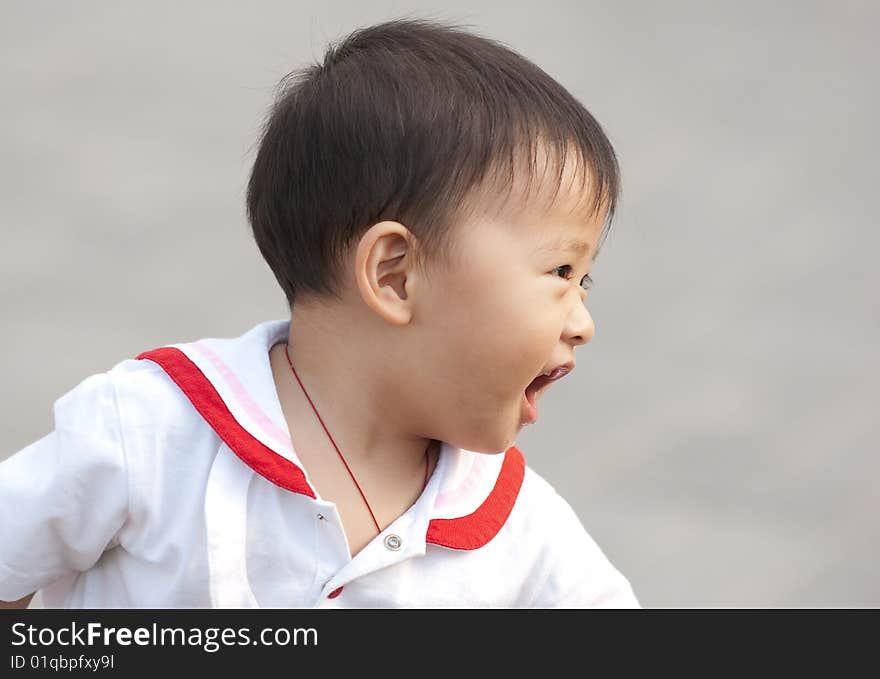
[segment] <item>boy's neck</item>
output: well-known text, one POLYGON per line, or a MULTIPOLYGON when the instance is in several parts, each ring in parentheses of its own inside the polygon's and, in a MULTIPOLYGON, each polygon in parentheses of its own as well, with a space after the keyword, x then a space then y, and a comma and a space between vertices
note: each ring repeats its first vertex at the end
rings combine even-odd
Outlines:
POLYGON ((406 393, 399 388, 407 370, 406 357, 387 344, 387 338, 377 337, 383 329, 375 327, 375 318, 359 318, 336 313, 327 305, 319 309, 295 308, 292 314, 286 348, 302 388, 290 368, 284 344, 276 345, 269 354, 281 401, 286 402, 299 432, 291 431, 292 444, 297 448, 309 441, 323 440, 332 451, 332 445, 303 390, 303 386, 335 443, 350 466, 362 470, 384 470, 392 484, 394 477, 408 478, 413 471, 424 470, 426 450, 432 438, 413 433, 419 431, 416 412, 408 408, 406 393), (394 356, 394 365, 389 364, 389 356, 394 356))

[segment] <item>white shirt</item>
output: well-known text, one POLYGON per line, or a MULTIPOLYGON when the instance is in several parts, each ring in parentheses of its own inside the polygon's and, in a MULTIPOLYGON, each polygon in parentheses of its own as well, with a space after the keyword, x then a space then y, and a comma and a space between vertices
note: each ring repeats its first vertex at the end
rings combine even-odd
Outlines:
POLYGON ((269 348, 288 337, 289 320, 264 321, 237 338, 210 338, 158 348, 86 378, 54 403, 55 430, 0 463, 0 600, 13 601, 41 588, 46 608, 356 607, 387 608, 639 607, 630 585, 588 534, 570 505, 526 463, 516 445, 497 455, 480 454, 442 443, 436 467, 417 502, 352 558, 336 506, 318 496, 291 443, 269 363, 269 348))

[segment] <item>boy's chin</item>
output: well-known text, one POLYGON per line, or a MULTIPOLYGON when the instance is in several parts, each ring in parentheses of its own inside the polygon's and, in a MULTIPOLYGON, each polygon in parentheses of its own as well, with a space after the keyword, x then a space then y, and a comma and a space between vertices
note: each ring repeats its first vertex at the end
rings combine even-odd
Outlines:
POLYGON ((472 446, 465 447, 473 452, 490 455, 496 455, 505 453, 515 443, 517 435, 522 428, 521 426, 517 426, 512 430, 507 426, 504 431, 499 431, 497 437, 487 440, 484 434, 479 440, 475 441, 472 446))
POLYGON ((498 409, 505 414, 504 418, 495 417, 492 421, 483 420, 470 424, 467 429, 460 429, 456 432, 450 432, 446 442, 451 446, 472 452, 491 455, 504 454, 516 441, 518 435, 523 428, 523 417, 520 403, 516 403, 503 410, 498 409))

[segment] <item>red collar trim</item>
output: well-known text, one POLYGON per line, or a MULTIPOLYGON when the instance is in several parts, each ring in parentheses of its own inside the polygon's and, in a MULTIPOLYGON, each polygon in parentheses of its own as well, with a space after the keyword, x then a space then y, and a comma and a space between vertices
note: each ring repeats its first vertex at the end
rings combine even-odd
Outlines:
POLYGON ((266 446, 241 426, 235 419, 213 385, 196 364, 178 348, 164 347, 141 353, 135 358, 151 360, 158 364, 181 389, 196 409, 234 453, 253 470, 273 483, 287 490, 316 498, 316 494, 308 484, 303 469, 266 446))
POLYGON ((471 550, 481 547, 495 537, 511 513, 523 481, 525 472, 525 462, 523 454, 516 446, 512 446, 505 452, 503 463, 494 487, 484 502, 472 514, 452 519, 431 519, 425 541, 439 545, 456 549, 471 550))
MULTIPOLYGON (((304 471, 297 465, 260 442, 236 420, 213 385, 200 369, 185 353, 174 347, 163 347, 141 353, 135 358, 150 360, 158 364, 180 388, 196 409, 220 437, 239 458, 256 472, 281 488, 316 499, 316 494, 307 482, 304 471)), ((505 453, 501 468, 493 489, 481 505, 471 514, 456 518, 430 520, 426 536, 427 542, 455 549, 472 550, 485 545, 497 534, 511 513, 523 481, 525 472, 525 459, 517 447, 511 446, 505 453)))

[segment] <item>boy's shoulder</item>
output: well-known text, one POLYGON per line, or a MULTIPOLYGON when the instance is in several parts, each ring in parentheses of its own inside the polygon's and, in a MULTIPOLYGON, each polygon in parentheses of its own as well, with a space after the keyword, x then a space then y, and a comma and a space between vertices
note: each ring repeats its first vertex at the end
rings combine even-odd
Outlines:
POLYGON ((138 357, 124 359, 111 366, 105 373, 117 389, 124 390, 130 395, 143 394, 150 394, 155 390, 167 390, 173 383, 166 372, 159 364, 142 358, 138 357))
POLYGON ((531 466, 526 464, 524 470, 523 480, 516 506, 521 516, 520 520, 528 523, 529 530, 537 530, 548 536, 562 536, 574 533, 580 534, 585 532, 585 528, 568 500, 559 492, 555 486, 531 466))
POLYGON ((221 403, 237 416, 240 410, 260 419, 255 413, 263 409, 272 410, 276 400, 268 357, 268 348, 287 332, 287 323, 284 319, 261 322, 237 337, 209 337, 146 348, 135 356, 116 363, 104 374, 114 386, 121 409, 138 413, 145 417, 151 414, 162 424, 179 422, 181 418, 189 418, 203 422, 204 404, 221 403))
POLYGON ((516 443, 500 454, 486 454, 454 447, 444 444, 454 462, 445 465, 441 491, 434 512, 439 516, 455 516, 481 526, 495 538, 500 538, 497 544, 512 544, 542 550, 557 551, 562 543, 579 542, 587 538, 586 530, 570 504, 545 477, 528 464, 529 451, 516 443))
POLYGON ((135 417, 139 418, 152 417, 158 423, 171 424, 183 417, 191 417, 197 414, 192 407, 191 403, 161 365, 152 361, 135 358, 127 358, 112 366, 105 374, 116 392, 117 406, 128 418, 135 417))
POLYGON ((153 363, 129 358, 112 365, 109 369, 88 375, 55 399, 53 406, 56 427, 83 429, 95 426, 96 421, 106 422, 107 426, 117 430, 127 424, 129 413, 140 413, 141 418, 151 412, 157 422, 167 420, 174 412, 186 414, 186 401, 180 399, 180 392, 161 367, 153 363))
POLYGON ((532 605, 538 607, 553 607, 559 605, 570 607, 640 607, 628 579, 620 573, 583 523, 572 506, 553 485, 532 469, 526 466, 521 491, 511 519, 515 532, 531 536, 527 541, 540 551, 539 561, 542 565, 541 584, 536 587, 532 605))

